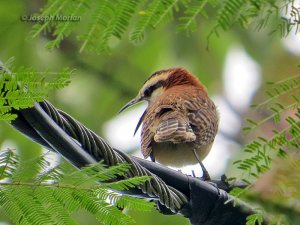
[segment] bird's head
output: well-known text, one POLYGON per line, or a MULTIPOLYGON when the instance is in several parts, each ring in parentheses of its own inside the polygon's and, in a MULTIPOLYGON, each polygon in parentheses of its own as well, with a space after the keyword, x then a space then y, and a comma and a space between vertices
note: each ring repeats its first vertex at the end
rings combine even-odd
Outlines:
POLYGON ((205 93, 207 88, 198 80, 199 79, 190 73, 190 72, 183 68, 170 68, 172 69, 161 70, 154 73, 145 81, 137 96, 126 104, 119 112, 123 111, 127 108, 137 103, 145 100, 150 103, 154 101, 154 100, 168 89, 175 86, 184 85, 191 85, 203 90, 205 93))

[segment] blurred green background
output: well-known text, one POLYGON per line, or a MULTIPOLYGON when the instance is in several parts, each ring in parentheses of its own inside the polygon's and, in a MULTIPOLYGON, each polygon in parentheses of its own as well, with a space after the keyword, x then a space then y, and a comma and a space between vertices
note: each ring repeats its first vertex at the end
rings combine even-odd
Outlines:
MULTIPOLYGON (((48 69, 56 72, 65 66, 76 69, 75 75, 71 79, 71 84, 65 89, 51 93, 48 98, 55 106, 73 116, 98 134, 104 136, 110 135, 103 127, 116 117, 119 109, 127 102, 135 96, 146 78, 154 71, 165 68, 183 66, 198 76, 208 88, 210 95, 223 98, 225 94, 225 88, 224 83, 238 85, 232 80, 224 80, 224 68, 229 53, 232 48, 240 48, 257 63, 262 86, 258 87, 257 92, 251 97, 255 103, 264 98, 263 90, 265 81, 274 81, 282 79, 286 76, 298 73, 299 51, 292 52, 294 46, 299 45, 299 40, 282 39, 276 34, 271 35, 263 31, 257 32, 235 28, 227 32, 223 32, 220 37, 212 36, 207 50, 207 36, 214 22, 202 19, 198 21, 198 29, 188 36, 184 33, 176 32, 176 22, 172 22, 167 25, 160 25, 157 29, 148 31, 143 42, 138 45, 131 44, 126 38, 112 43, 112 51, 110 55, 99 55, 89 52, 79 53, 80 45, 76 39, 77 34, 73 33, 61 43, 60 48, 49 52, 45 47, 49 35, 41 35, 34 39, 29 38, 29 34, 33 23, 19 20, 22 15, 29 15, 38 11, 46 1, 27 1, 13 0, 7 1, 1 0, 0 5, 0 60, 5 61, 14 56, 15 60, 15 66, 29 66, 41 71, 48 69), (286 47, 288 42, 291 48, 286 47)), ((40 146, 29 140, 5 123, 1 123, 0 130, 0 137, 1 149, 9 148, 16 148, 20 153, 22 157, 30 157, 41 152, 40 146)), ((240 150, 242 145, 249 140, 240 132, 226 133, 226 129, 220 131, 224 139, 229 139, 228 150, 225 154, 231 155, 224 171, 230 176, 237 173, 231 163, 242 154, 240 150)), ((149 213, 140 213, 130 212, 138 223, 142 225, 159 224, 181 225, 188 224, 187 220, 178 215, 172 216, 164 216, 154 211, 149 213)), ((80 224, 97 224, 96 220, 84 212, 78 212, 75 216, 80 224)), ((229 104, 231 110, 236 117, 241 118, 249 115, 249 109, 235 109, 233 104, 229 104)), ((10 224, 9 220, 0 212, 0 224, 10 224)), ((221 121, 225 117, 220 106, 221 121)), ((240 121, 235 128, 239 130, 242 125, 240 121)), ((222 127, 234 125, 224 122, 222 127)), ((85 23, 83 17, 80 26, 85 23)), ((133 133, 132 129, 127 133, 133 133)), ((115 137, 117 143, 119 137, 115 137)), ((136 115, 137 119, 141 115, 136 115)))

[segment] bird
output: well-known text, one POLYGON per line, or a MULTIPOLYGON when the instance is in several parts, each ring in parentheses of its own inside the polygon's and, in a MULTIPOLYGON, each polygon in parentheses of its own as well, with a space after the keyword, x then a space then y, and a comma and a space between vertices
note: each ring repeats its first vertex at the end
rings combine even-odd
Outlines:
POLYGON ((158 162, 164 165, 174 167, 182 167, 199 163, 203 172, 202 178, 206 181, 210 179, 209 173, 205 168, 202 161, 209 153, 218 130, 219 116, 217 109, 213 101, 209 98, 207 89, 196 76, 184 68, 176 67, 157 71, 150 75, 144 83, 137 96, 122 107, 119 113, 141 101, 147 101, 148 105, 138 122, 134 133, 135 135, 142 123, 141 140, 141 151, 145 159, 150 157, 153 162, 158 162))

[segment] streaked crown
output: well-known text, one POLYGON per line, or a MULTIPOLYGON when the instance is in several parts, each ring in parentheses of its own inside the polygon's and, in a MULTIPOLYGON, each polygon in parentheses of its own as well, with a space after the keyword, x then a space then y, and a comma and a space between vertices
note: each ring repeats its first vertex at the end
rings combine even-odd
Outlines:
POLYGON ((195 86, 202 89, 206 92, 206 89, 198 79, 188 71, 183 68, 170 68, 172 69, 162 70, 158 71, 152 74, 145 82, 143 86, 140 90, 138 96, 139 97, 144 99, 145 100, 152 101, 158 96, 165 90, 174 86, 181 85, 190 85, 195 86))
POLYGON ((198 88, 207 93, 205 86, 198 80, 199 79, 190 73, 190 72, 183 68, 169 68, 171 69, 161 70, 156 72, 150 75, 150 76, 145 82, 139 92, 136 98, 127 103, 120 111, 120 112, 124 110, 130 106, 138 102, 145 100, 149 102, 152 102, 159 96, 167 89, 175 86, 182 85, 190 85, 198 88))

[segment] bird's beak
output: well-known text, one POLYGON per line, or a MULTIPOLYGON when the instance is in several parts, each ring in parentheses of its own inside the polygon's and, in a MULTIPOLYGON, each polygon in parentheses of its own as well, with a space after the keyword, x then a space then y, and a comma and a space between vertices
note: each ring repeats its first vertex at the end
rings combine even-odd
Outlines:
POLYGON ((139 98, 135 98, 130 101, 124 106, 119 110, 119 114, 120 113, 129 107, 143 100, 139 98))

